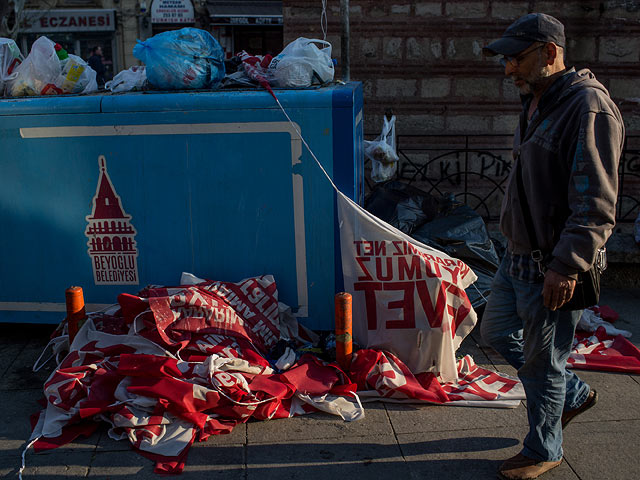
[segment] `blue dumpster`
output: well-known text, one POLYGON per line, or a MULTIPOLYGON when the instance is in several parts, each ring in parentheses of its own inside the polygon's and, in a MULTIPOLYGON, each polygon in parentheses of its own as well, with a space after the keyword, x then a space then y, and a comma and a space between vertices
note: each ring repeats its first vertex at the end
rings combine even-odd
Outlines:
MULTIPOLYGON (((271 96, 263 91, 222 91, 218 92, 170 93, 152 92, 111 95, 42 97, 0 100, 0 139, 3 154, 0 163, 0 322, 58 323, 64 315, 64 290, 71 285, 82 286, 88 308, 94 310, 114 303, 119 292, 135 293, 146 285, 176 285, 183 271, 214 280, 238 281, 251 275, 274 274, 281 301, 291 306, 303 324, 315 329, 333 329, 333 295, 342 288, 334 195, 330 185, 271 96)), ((276 91, 278 98, 338 187, 356 202, 363 203, 362 87, 355 83, 315 89, 276 91)))

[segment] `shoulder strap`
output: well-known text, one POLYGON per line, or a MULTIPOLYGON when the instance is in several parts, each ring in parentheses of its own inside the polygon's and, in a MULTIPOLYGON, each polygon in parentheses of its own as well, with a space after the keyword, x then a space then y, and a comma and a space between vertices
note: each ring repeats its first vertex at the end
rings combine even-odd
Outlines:
POLYGON ((538 244, 527 198, 525 194, 522 175, 521 159, 519 155, 516 161, 516 181, 523 218, 525 226, 532 250, 531 253, 531 257, 538 265, 540 269, 543 258, 543 254, 538 245, 538 244))

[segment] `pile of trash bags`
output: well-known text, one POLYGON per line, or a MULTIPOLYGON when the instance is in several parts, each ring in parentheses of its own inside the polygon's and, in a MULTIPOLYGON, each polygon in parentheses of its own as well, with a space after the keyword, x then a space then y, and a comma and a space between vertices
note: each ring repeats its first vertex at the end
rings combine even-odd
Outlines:
POLYGON ((429 194, 419 189, 398 181, 392 181, 380 185, 366 198, 365 207, 369 212, 417 240, 463 261, 476 273, 478 280, 465 290, 474 309, 483 308, 490 290, 491 282, 498 268, 500 260, 482 217, 470 207, 456 200, 453 195, 438 197, 429 194))
MULTIPOLYGON (((216 39, 208 31, 188 27, 177 30, 162 32, 144 41, 139 41, 133 50, 133 55, 144 64, 121 71, 105 84, 105 89, 115 92, 150 89, 166 90, 213 89, 224 87, 306 88, 314 84, 326 84, 334 79, 334 63, 331 57, 331 44, 325 41, 300 37, 288 45, 276 56, 254 56, 244 51, 240 52, 230 60, 226 60, 224 51, 216 39)), ((35 41, 28 56, 24 57, 13 40, 0 37, 0 94, 13 97, 34 95, 91 93, 97 91, 96 72, 80 57, 68 53, 58 44, 43 35, 35 41)))
POLYGON ((43 35, 33 43, 31 51, 25 59, 13 40, 0 38, 0 90, 8 96, 14 97, 40 95, 79 93, 88 93, 97 91, 96 72, 81 58, 75 55, 67 53, 62 47, 43 35))
POLYGON ((194 28, 184 28, 176 31, 163 32, 137 44, 133 51, 134 55, 145 64, 147 80, 152 87, 165 90, 180 89, 213 89, 221 87, 255 87, 259 85, 266 87, 305 88, 315 83, 324 84, 334 80, 334 63, 331 57, 331 43, 316 39, 298 38, 286 46, 281 53, 274 57, 270 55, 253 55, 245 51, 240 52, 230 60, 225 61, 223 50, 215 39, 206 31, 194 28))

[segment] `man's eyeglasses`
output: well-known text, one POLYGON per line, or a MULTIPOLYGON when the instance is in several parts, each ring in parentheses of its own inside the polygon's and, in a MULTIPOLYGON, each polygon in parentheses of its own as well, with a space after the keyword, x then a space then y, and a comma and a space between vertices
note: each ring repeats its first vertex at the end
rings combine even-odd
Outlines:
POLYGON ((514 57, 505 55, 499 61, 502 66, 506 67, 507 63, 510 63, 513 67, 517 67, 522 60, 527 56, 533 52, 539 50, 545 46, 544 44, 533 49, 514 57))

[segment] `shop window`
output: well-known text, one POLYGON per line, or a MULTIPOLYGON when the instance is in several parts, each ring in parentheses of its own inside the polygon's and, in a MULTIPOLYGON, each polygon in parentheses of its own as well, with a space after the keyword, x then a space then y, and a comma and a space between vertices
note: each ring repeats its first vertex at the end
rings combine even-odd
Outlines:
POLYGON ((267 27, 255 27, 235 27, 233 33, 235 53, 245 49, 248 53, 263 55, 270 54, 273 56, 277 55, 283 49, 283 30, 281 26, 267 27))

